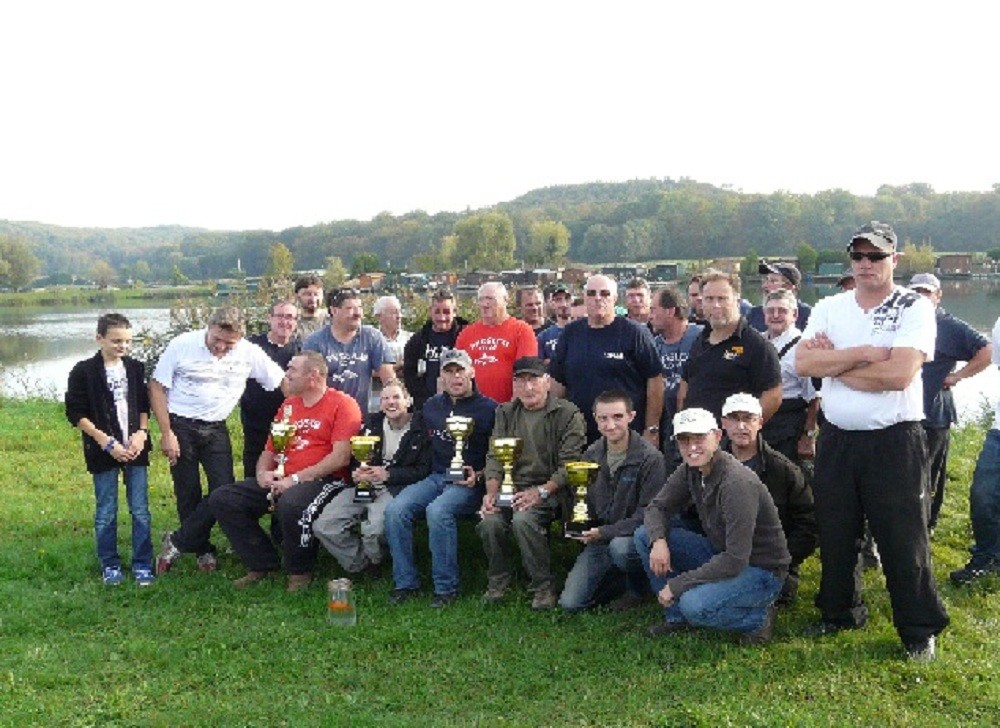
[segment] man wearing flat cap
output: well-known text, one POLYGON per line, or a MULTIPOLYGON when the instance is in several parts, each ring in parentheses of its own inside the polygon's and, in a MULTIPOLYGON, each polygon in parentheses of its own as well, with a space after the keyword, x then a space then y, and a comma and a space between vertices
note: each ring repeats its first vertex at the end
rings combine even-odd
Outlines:
POLYGON ((747 315, 748 323, 757 330, 763 333, 767 332, 766 313, 764 309, 769 295, 777 290, 786 290, 791 292, 797 300, 797 312, 796 325, 800 330, 805 328, 812 310, 811 306, 801 301, 799 291, 802 280, 801 272, 793 265, 786 263, 778 263, 772 264, 764 261, 759 264, 758 272, 763 276, 762 283, 764 298, 764 304, 752 307, 747 315))
POLYGON ((550 394, 551 382, 543 361, 536 356, 518 358, 513 364, 513 399, 497 408, 492 438, 518 438, 522 445, 513 463, 512 477, 515 488, 512 505, 502 508, 498 496, 504 473, 502 465, 492 450, 487 455, 484 473, 486 488, 481 511, 482 519, 477 528, 489 561, 487 590, 483 601, 495 604, 504 598, 511 584, 509 545, 512 532, 520 551, 522 562, 530 579, 529 591, 533 594, 532 610, 545 610, 555 607, 558 594, 551 565, 549 534, 551 524, 560 513, 568 513, 572 500, 566 479, 565 464, 579 459, 585 443, 585 422, 575 404, 550 394))

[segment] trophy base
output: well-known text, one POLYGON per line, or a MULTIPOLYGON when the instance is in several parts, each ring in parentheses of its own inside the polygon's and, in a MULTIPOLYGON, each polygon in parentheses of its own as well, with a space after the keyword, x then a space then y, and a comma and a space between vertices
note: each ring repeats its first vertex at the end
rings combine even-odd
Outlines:
POLYGON ((467 477, 464 468, 457 468, 451 467, 446 473, 446 480, 449 484, 456 485, 463 484, 467 477))
POLYGON ((514 493, 504 493, 502 492, 497 495, 496 504, 497 507, 503 509, 512 509, 513 507, 514 493))
POLYGON ((377 496, 375 489, 371 488, 366 488, 356 487, 353 503, 358 504, 371 504, 376 500, 377 496))
POLYGON ((566 524, 564 530, 564 536, 567 538, 578 538, 582 537, 583 533, 595 527, 594 521, 589 520, 588 521, 580 522, 571 521, 566 524))

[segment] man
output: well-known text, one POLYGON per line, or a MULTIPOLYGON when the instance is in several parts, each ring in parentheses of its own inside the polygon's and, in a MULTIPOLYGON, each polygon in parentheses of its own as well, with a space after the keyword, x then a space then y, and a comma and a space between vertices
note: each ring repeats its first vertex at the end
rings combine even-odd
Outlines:
POLYGON ((668 285, 657 292, 651 308, 651 324, 655 334, 654 340, 664 373, 664 401, 660 424, 660 442, 671 471, 675 465, 680 464, 680 455, 672 438, 672 420, 677 411, 677 398, 683 365, 689 357, 691 349, 703 330, 704 326, 689 323, 687 304, 677 289, 668 285))
POLYGON ((554 354, 556 346, 564 328, 573 319, 572 314, 573 296, 567 284, 558 281, 552 288, 549 301, 549 305, 552 315, 552 324, 537 334, 538 354, 548 365, 554 354))
POLYGON ((306 275, 299 278, 295 284, 294 291, 300 310, 296 336, 300 344, 312 334, 324 327, 326 323, 326 312, 322 307, 324 297, 322 280, 317 275, 306 275))
POLYGON ((558 396, 565 396, 583 412, 586 420, 588 443, 596 441, 600 435, 593 413, 593 405, 597 395, 609 388, 624 389, 636 407, 637 416, 632 424, 656 448, 659 442, 659 423, 663 405, 663 372, 652 336, 647 328, 615 314, 617 284, 607 276, 598 274, 590 277, 585 285, 587 318, 567 324, 561 336, 549 368, 554 381, 553 392, 558 396))
POLYGON ((422 411, 433 452, 431 475, 406 488, 387 505, 385 516, 385 533, 392 557, 394 589, 390 595, 390 604, 400 604, 416 595, 420 586, 413 550, 413 521, 421 514, 426 514, 432 563, 432 575, 435 594, 430 605, 433 609, 446 607, 457 599, 459 584, 457 518, 474 514, 482 504, 483 489, 480 483, 494 420, 497 403, 477 391, 474 386, 475 369, 467 352, 455 349, 443 352, 440 360, 445 392, 429 399, 422 411), (445 422, 453 415, 473 419, 471 437, 465 438, 462 454, 464 479, 451 482, 447 472, 455 452, 455 441, 445 422))
POLYGON ((327 386, 326 360, 316 352, 306 351, 292 359, 287 370, 287 398, 281 406, 290 408, 289 421, 296 426, 294 439, 285 452, 284 476, 278 476, 276 454, 270 441, 257 464, 256 477, 220 488, 209 497, 210 508, 247 570, 247 574, 234 582, 235 588, 244 588, 281 570, 282 557, 258 521, 273 506, 281 531, 281 543, 289 593, 300 591, 312 583, 317 548, 310 527, 316 515, 335 492, 344 487, 351 456, 350 438, 359 431, 362 419, 360 410, 353 398, 327 386))
MULTIPOLYGON (((1000 400, 998 400, 992 427, 988 432, 977 462, 970 491, 970 517, 974 539, 971 549, 971 559, 964 568, 951 572, 950 577, 955 586, 967 585, 990 574, 1000 574, 1000 400)), ((1000 367, 1000 318, 998 318, 992 331, 992 363, 1000 367)))
POLYGON ((778 353, 781 375, 781 405, 763 428, 763 436, 770 445, 797 464, 814 457, 818 414, 820 401, 811 378, 798 375, 795 370, 795 348, 801 338, 801 332, 796 326, 798 311, 795 297, 790 291, 779 289, 769 293, 764 307, 767 329, 765 336, 778 353))
POLYGON ((847 272, 840 277, 835 284, 842 292, 854 290, 855 286, 855 280, 852 272, 847 272))
POLYGON ((746 392, 760 398, 765 422, 777 411, 781 403, 781 373, 776 350, 739 314, 740 280, 738 275, 709 269, 702 277, 702 304, 709 324, 693 345, 688 360, 684 363, 678 393, 678 410, 693 407, 705 408, 718 419, 724 399, 733 393, 746 392))
POLYGON ((940 306, 942 295, 940 281, 933 274, 921 273, 913 276, 908 287, 927 298, 935 308, 936 335, 933 359, 924 363, 922 367, 924 406, 923 427, 927 438, 929 473, 930 512, 928 526, 932 532, 936 526, 942 503, 947 476, 947 463, 951 425, 958 421, 952 388, 962 380, 977 374, 989 366, 993 349, 987 338, 962 321, 952 316, 940 306), (955 370, 959 361, 967 363, 961 369, 955 370))
MULTIPOLYGON (((267 391, 251 377, 246 382, 246 388, 240 400, 240 417, 244 436, 243 459, 243 478, 251 478, 255 474, 257 462, 270 433, 270 426, 285 396, 280 390, 267 391)), ((260 347, 282 370, 286 369, 292 357, 300 351, 300 342, 295 338, 297 320, 299 315, 295 304, 290 301, 278 301, 271 306, 268 317, 269 328, 266 332, 249 337, 250 342, 260 347)))
MULTIPOLYGON (((405 344, 413 334, 401 327, 401 321, 402 311, 399 299, 394 294, 378 297, 373 307, 373 312, 379 323, 378 329, 384 340, 394 362, 393 367, 393 379, 402 376, 405 344)), ((379 411, 382 382, 376 375, 373 381, 368 407, 368 411, 374 413, 379 411)))
MULTIPOLYGON (((243 339, 244 323, 242 311, 231 307, 221 307, 210 315, 206 328, 180 334, 169 343, 158 361, 149 384, 150 405, 161 432, 160 447, 169 462, 179 519, 182 524, 194 513, 203 499, 199 467, 205 470, 209 494, 219 487, 234 482, 232 451, 226 420, 239 401, 248 378, 255 379, 267 391, 279 389, 285 373, 260 347, 243 339)), ((209 516, 208 525, 197 542, 187 544, 184 550, 196 553, 199 569, 208 572, 217 570, 216 551, 207 538, 213 522, 209 516)), ((162 542, 165 550, 171 545, 169 532, 162 542)))
POLYGON ((480 286, 477 299, 480 312, 480 319, 466 327, 460 332, 456 341, 456 347, 469 353, 475 367, 477 384, 482 394, 499 403, 509 402, 512 396, 512 369, 514 361, 524 356, 537 356, 537 338, 529 325, 511 316, 507 310, 507 291, 503 284, 498 282, 489 282, 480 286))
POLYGON ((476 527, 489 561, 488 586, 483 601, 494 604, 503 600, 510 586, 509 542, 512 531, 518 546, 524 567, 530 579, 529 591, 533 594, 532 610, 553 609, 558 596, 551 561, 548 530, 560 511, 567 514, 571 507, 572 495, 567 488, 565 463, 578 460, 585 443, 585 423, 576 405, 550 394, 551 382, 542 360, 537 357, 522 357, 513 364, 513 400, 497 408, 492 438, 520 438, 521 450, 513 465, 512 476, 516 490, 511 509, 500 509, 497 499, 504 473, 502 466, 491 451, 487 456, 484 473, 486 488, 481 510, 482 520, 476 527))
POLYGON ((744 643, 761 644, 771 640, 774 623, 774 603, 784 583, 790 558, 778 513, 767 489, 753 472, 739 464, 733 456, 718 448, 722 435, 713 414, 698 407, 679 412, 672 423, 684 463, 672 473, 645 510, 644 526, 635 533, 635 541, 652 587, 665 611, 664 620, 648 629, 650 636, 660 636, 699 627, 736 631, 744 643), (689 530, 672 519, 691 506, 695 507, 703 534, 689 530))
POLYGON ((597 463, 599 467, 587 491, 588 514, 595 525, 577 538, 585 545, 567 577, 559 603, 565 611, 578 611, 611 601, 612 610, 623 611, 641 603, 649 593, 649 585, 633 538, 635 530, 642 524, 645 507, 667 478, 663 455, 629 427, 636 414, 629 396, 621 390, 607 390, 595 399, 594 414, 602 437, 583 454, 583 460, 597 463))
POLYGON ((689 322, 707 327, 707 321, 705 318, 702 306, 703 302, 701 289, 702 283, 702 275, 693 275, 689 281, 687 288, 689 316, 689 322))
POLYGON ((802 472, 791 460, 775 449, 761 436, 762 412, 759 401, 751 395, 740 393, 731 396, 724 402, 722 424, 729 441, 726 448, 739 462, 753 471, 765 485, 777 509, 791 558, 791 562, 778 601, 779 605, 788 605, 794 601, 798 590, 800 565, 816 549, 817 533, 812 492, 802 472))
MULTIPOLYGON (((759 273, 763 276, 762 283, 765 306, 769 295, 779 290, 788 290, 798 300, 799 292, 802 279, 801 273, 794 265, 783 263, 771 264, 764 261, 759 264, 759 273)), ((767 331, 767 326, 764 305, 752 307, 747 315, 747 320, 754 329, 763 333, 767 331)), ((797 303, 797 324, 800 329, 804 329, 813 308, 799 299, 797 303)))
POLYGON ((353 397, 363 412, 367 412, 373 375, 378 376, 383 384, 394 377, 392 354, 381 334, 371 326, 362 324, 363 309, 359 290, 350 288, 331 290, 327 295, 327 305, 331 324, 311 335, 303 344, 303 349, 320 352, 328 363, 328 385, 353 397))
POLYGON ((898 260, 896 235, 890 226, 875 221, 858 229, 848 246, 857 288, 819 301, 795 353, 798 374, 823 378, 823 408, 827 423, 820 429, 813 485, 822 569, 820 590, 816 602, 823 618, 816 631, 822 634, 864 626, 869 616, 860 593, 860 572, 856 568, 864 518, 878 547, 892 606, 894 625, 910 659, 929 660, 935 657, 935 636, 948 625, 948 616, 936 590, 930 555, 925 496, 927 461, 920 368, 933 355, 935 334, 933 306, 919 294, 893 284, 892 275, 898 260))
POLYGON ((518 289, 516 303, 522 321, 530 326, 536 336, 551 326, 551 322, 545 319, 545 304, 542 293, 537 286, 526 286, 518 289))
POLYGON ((412 396, 414 411, 420 411, 426 401, 439 392, 440 356, 443 351, 454 348, 458 334, 467 322, 457 315, 457 307, 454 295, 449 289, 439 289, 432 295, 429 312, 429 320, 407 342, 404 348, 403 365, 403 374, 405 386, 412 396))
POLYGON ((627 317, 631 320, 643 325, 649 325, 651 312, 652 298, 652 293, 649 285, 643 277, 634 277, 626 285, 626 301, 627 317))

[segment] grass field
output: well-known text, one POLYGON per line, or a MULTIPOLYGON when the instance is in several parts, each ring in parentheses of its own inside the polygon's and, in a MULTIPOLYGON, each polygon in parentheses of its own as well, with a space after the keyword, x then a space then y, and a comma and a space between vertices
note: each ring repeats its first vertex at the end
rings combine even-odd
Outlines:
MULTIPOLYGON (((800 635, 817 614, 811 605, 819 571, 815 556, 806 565, 799 603, 779 616, 775 640, 766 647, 742 647, 727 635, 696 632, 650 642, 642 630, 660 616, 654 604, 626 615, 531 613, 526 594, 492 609, 480 604, 486 562, 470 524, 461 529, 463 598, 451 608, 434 612, 423 598, 395 608, 386 605, 390 579, 358 583, 359 620, 356 628, 331 627, 325 621, 323 587, 289 596, 277 580, 237 593, 228 583, 244 571, 224 547, 218 574, 200 574, 189 555, 151 588, 101 586, 92 537, 93 498, 76 431, 68 426, 57 403, 0 401, 0 431, 4 432, 0 567, 0 726, 167 725, 176 726, 431 725, 704 725, 912 726, 997 725, 1000 717, 1000 580, 992 578, 965 590, 949 585, 946 572, 964 563, 968 543, 967 490, 983 431, 970 427, 954 433, 950 489, 933 545, 937 577, 953 623, 939 639, 937 662, 922 665, 905 661, 891 624, 881 574, 870 571, 866 577, 872 618, 866 630, 815 640, 800 635)), ((157 456, 150 473, 155 540, 177 522, 164 458, 157 456)), ((120 549, 128 561, 128 512, 119 517, 120 549)), ((572 564, 574 545, 556 541, 564 572, 572 564)), ((325 554, 320 563, 324 578, 338 573, 325 554)))

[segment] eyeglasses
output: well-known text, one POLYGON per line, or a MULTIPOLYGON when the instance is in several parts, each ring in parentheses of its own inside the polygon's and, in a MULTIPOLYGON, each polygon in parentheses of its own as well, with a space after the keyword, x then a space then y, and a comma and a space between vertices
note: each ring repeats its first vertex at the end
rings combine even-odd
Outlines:
POLYGON ((586 289, 586 297, 597 297, 608 298, 612 296, 612 292, 607 289, 598 290, 594 289, 586 289))
POLYGON ((852 261, 860 261, 866 259, 873 263, 881 261, 891 257, 892 253, 882 251, 874 252, 870 252, 850 251, 849 256, 852 261))
POLYGON ((291 313, 272 313, 270 317, 286 320, 294 320, 298 318, 297 314, 291 313))

